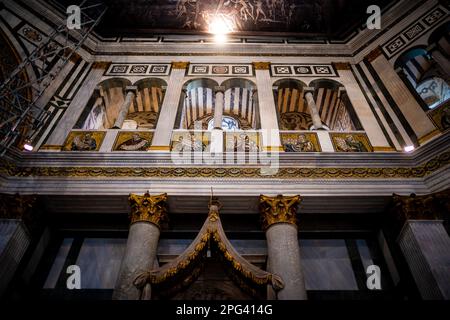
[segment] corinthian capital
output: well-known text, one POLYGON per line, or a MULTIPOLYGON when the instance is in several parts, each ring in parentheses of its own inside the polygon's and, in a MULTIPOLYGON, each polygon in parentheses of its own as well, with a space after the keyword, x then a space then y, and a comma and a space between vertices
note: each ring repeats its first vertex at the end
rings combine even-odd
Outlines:
POLYGON ((298 205, 301 201, 300 196, 285 197, 281 195, 274 197, 270 197, 262 195, 260 197, 260 210, 262 215, 263 225, 264 230, 268 229, 271 225, 279 223, 286 223, 290 224, 297 225, 296 213, 298 205))
POLYGON ((148 192, 141 196, 133 194, 129 195, 129 200, 131 208, 130 218, 131 220, 131 224, 138 222, 148 222, 160 227, 160 222, 166 220, 167 216, 167 194, 163 194, 155 196, 151 196, 148 192))

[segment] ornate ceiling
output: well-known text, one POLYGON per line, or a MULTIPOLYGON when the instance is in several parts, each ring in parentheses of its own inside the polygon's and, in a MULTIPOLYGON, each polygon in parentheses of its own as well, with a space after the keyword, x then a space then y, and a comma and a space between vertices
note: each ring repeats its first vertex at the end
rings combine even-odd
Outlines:
MULTIPOLYGON (((171 33, 199 33, 208 31, 208 26, 215 17, 219 17, 234 31, 240 34, 261 36, 266 35, 290 35, 300 37, 326 37, 337 40, 344 38, 367 20, 366 10, 369 5, 377 4, 384 8, 396 1, 389 0, 245 0, 111 0, 106 3, 109 8, 105 18, 97 30, 102 36, 111 36, 126 35, 130 36, 171 33)), ((71 1, 65 0, 53 0, 65 5, 71 1)))

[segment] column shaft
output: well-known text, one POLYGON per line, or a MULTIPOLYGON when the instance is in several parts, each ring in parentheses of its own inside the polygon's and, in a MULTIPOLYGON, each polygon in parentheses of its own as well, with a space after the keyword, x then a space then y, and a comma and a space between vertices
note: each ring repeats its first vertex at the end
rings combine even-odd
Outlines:
POLYGON ((224 106, 224 92, 222 88, 218 88, 216 93, 214 111, 214 126, 213 130, 211 134, 211 147, 210 149, 212 153, 223 153, 223 134, 222 125, 224 106))
POLYGON ((118 278, 116 284, 113 299, 120 300, 138 300, 143 299, 143 292, 135 286, 134 281, 140 275, 153 269, 155 262, 160 232, 160 221, 165 220, 167 209, 167 194, 156 196, 152 196, 147 192, 144 196, 130 195, 129 199, 131 207, 131 221, 125 254, 123 258, 118 278))
POLYGON ((300 196, 286 197, 279 195, 275 197, 269 197, 260 195, 260 208, 263 220, 263 228, 266 232, 268 252, 268 265, 270 272, 281 277, 285 285, 283 289, 278 292, 277 297, 280 300, 306 300, 307 296, 304 278, 302 269, 298 236, 296 212, 300 201, 300 196))
POLYGON ((151 270, 155 262, 160 232, 159 228, 154 224, 146 222, 137 222, 130 226, 125 255, 123 259, 113 298, 119 300, 139 300, 141 293, 133 284, 133 282, 140 273, 151 270))
POLYGON ((266 234, 268 249, 268 259, 270 262, 270 272, 278 275, 283 279, 285 286, 278 294, 278 300, 306 300, 307 298, 305 284, 301 264, 300 251, 298 239, 298 233, 297 228, 293 225, 285 223, 279 223, 273 225, 267 229, 266 234))
POLYGON ((135 93, 133 89, 127 87, 127 91, 125 99, 121 107, 120 108, 118 115, 114 124, 113 129, 121 129, 126 118, 128 114, 131 104, 135 97, 135 93))
POLYGON ((306 100, 309 108, 313 123, 314 130, 318 130, 323 128, 323 126, 321 118, 316 104, 314 100, 313 94, 311 92, 307 92, 305 95, 306 100))
POLYGON ((441 221, 430 221, 408 220, 405 224, 398 240, 399 245, 403 253, 423 299, 428 300, 450 300, 450 238, 441 221))

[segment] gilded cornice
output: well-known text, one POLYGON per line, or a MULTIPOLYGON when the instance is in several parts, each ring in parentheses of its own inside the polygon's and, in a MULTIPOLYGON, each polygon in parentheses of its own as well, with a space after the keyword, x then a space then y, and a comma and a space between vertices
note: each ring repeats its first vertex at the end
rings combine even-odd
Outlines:
POLYGON ((257 70, 269 70, 270 68, 270 64, 272 63, 268 62, 253 62, 254 69, 257 70))
POLYGON ((291 224, 295 226, 297 225, 297 221, 296 214, 297 208, 301 201, 300 196, 294 196, 288 197, 280 195, 274 197, 270 197, 261 195, 259 200, 260 202, 260 210, 262 217, 263 226, 263 230, 267 230, 272 225, 280 223, 284 223, 291 224))
POLYGON ((129 200, 131 208, 130 216, 131 224, 138 222, 148 222, 160 227, 160 222, 166 220, 167 216, 167 194, 163 194, 155 196, 151 196, 148 192, 141 196, 133 194, 129 195, 129 200))
POLYGON ((0 168, 0 174, 13 177, 62 177, 85 178, 108 178, 112 177, 119 178, 123 177, 150 178, 245 178, 299 180, 300 179, 400 179, 423 178, 450 164, 450 152, 445 152, 422 165, 415 167, 376 167, 368 168, 358 167, 354 168, 332 167, 281 167, 272 175, 261 174, 261 168, 257 167, 175 167, 81 167, 23 167, 14 165, 10 163, 4 163, 0 168))

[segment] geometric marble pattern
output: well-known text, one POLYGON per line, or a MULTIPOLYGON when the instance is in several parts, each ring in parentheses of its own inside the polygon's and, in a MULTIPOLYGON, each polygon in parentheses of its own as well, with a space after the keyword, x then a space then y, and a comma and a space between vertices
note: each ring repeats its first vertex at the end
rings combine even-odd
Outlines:
POLYGON ((165 76, 169 76, 171 69, 171 64, 158 64, 128 63, 112 63, 104 75, 106 76, 127 75, 146 75, 165 76))
POLYGON ((277 64, 272 64, 270 70, 273 77, 297 76, 306 77, 315 77, 322 76, 333 77, 337 77, 337 73, 332 65, 325 65, 305 64, 299 65, 277 64))

